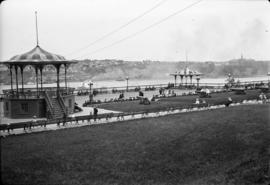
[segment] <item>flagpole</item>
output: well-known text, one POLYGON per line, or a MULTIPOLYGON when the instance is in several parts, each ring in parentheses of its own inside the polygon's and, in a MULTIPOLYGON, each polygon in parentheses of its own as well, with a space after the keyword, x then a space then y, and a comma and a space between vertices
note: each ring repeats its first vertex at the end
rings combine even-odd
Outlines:
POLYGON ((35 11, 35 17, 36 21, 35 19, 36 23, 36 37, 37 47, 39 45, 38 34, 38 30, 37 17, 37 11, 35 11))

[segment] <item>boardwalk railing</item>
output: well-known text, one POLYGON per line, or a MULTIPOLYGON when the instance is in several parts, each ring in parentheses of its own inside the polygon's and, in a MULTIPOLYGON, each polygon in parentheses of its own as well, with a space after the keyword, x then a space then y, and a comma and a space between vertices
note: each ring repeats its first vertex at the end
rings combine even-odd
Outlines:
MULTIPOLYGON (((23 99, 29 99, 40 98, 44 98, 44 94, 45 90, 50 96, 56 96, 57 90, 57 88, 55 87, 43 87, 41 91, 41 89, 38 90, 38 92, 36 88, 25 88, 24 87, 23 92, 21 88, 19 88, 17 93, 16 89, 10 90, 12 89, 5 89, 3 90, 3 94, 0 96, 3 98, 23 99)), ((59 89, 59 93, 64 96, 65 95, 73 94, 75 90, 75 88, 68 88, 62 87, 59 89)))
MULTIPOLYGON (((129 86, 128 89, 129 92, 135 92, 140 90, 144 91, 151 90, 156 90, 161 88, 178 89, 196 89, 198 84, 194 83, 190 84, 190 83, 185 84, 185 83, 180 84, 178 83, 177 82, 176 87, 174 83, 169 83, 167 84, 153 84, 145 85, 129 86)), ((119 86, 117 87, 108 87, 94 88, 93 90, 93 94, 115 93, 117 93, 122 92, 127 90, 126 86, 119 86)), ((248 86, 252 86, 254 87, 260 85, 264 85, 268 84, 268 80, 264 80, 262 81, 256 81, 242 82, 236 83, 236 86, 243 87, 248 86)), ((214 89, 215 88, 224 88, 226 84, 227 83, 201 83, 200 82, 199 87, 204 88, 214 89)), ((77 88, 74 92, 78 95, 89 95, 89 88, 77 88)))

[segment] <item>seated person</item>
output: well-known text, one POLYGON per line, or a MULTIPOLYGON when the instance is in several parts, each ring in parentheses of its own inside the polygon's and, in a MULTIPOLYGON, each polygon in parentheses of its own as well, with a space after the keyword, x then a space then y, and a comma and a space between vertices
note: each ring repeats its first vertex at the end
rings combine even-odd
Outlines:
POLYGON ((228 99, 226 103, 225 104, 226 108, 227 107, 232 103, 232 101, 231 97, 228 97, 228 99))
POLYGON ((263 93, 262 92, 259 96, 259 99, 264 103, 266 103, 267 98, 265 94, 263 93))
POLYGON ((144 98, 144 100, 143 104, 145 105, 149 105, 150 103, 149 99, 148 98, 144 98))
POLYGON ((120 93, 119 98, 119 99, 123 99, 124 98, 124 94, 122 93, 120 93))
POLYGON ((205 90, 205 91, 208 96, 210 94, 210 90, 208 89, 205 90))
POLYGON ((259 99, 262 100, 264 99, 264 93, 262 93, 259 95, 259 99))
POLYGON ((196 98, 195 104, 200 104, 200 102, 199 98, 196 98))
POLYGON ((264 93, 263 95, 263 103, 266 103, 267 99, 266 95, 264 93))
POLYGON ((144 95, 145 94, 141 91, 139 91, 139 96, 143 97, 144 95))

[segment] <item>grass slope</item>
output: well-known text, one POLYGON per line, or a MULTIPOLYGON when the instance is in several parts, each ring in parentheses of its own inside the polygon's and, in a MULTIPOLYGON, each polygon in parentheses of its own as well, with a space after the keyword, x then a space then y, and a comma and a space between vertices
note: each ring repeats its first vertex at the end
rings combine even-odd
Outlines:
POLYGON ((89 126, 71 129, 17 136, 13 136, 1 139, 1 168, 2 180, 4 184, 196 184, 200 185, 207 184, 252 184, 256 183, 267 184, 265 176, 269 159, 267 152, 270 146, 269 119, 269 105, 250 105, 246 106, 231 107, 217 110, 172 115, 163 117, 129 121, 112 124, 89 126))

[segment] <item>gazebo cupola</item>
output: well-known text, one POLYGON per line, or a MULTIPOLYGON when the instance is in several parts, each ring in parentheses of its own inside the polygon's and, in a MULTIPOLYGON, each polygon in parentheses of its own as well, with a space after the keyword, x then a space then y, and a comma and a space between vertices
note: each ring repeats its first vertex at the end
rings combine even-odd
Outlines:
POLYGON ((21 93, 25 92, 24 91, 24 85, 23 74, 25 67, 30 65, 31 66, 35 69, 36 77, 36 86, 37 92, 42 91, 43 85, 42 76, 43 68, 47 65, 52 65, 56 68, 57 76, 57 91, 59 92, 60 85, 59 78, 60 68, 63 64, 64 65, 65 73, 65 88, 67 88, 67 83, 66 76, 68 65, 75 62, 66 60, 63 56, 51 53, 43 49, 38 45, 30 51, 22 54, 13 56, 10 60, 3 62, 2 63, 8 66, 9 70, 10 70, 11 86, 12 92, 13 90, 13 84, 12 73, 13 69, 15 70, 16 84, 16 91, 17 95, 19 93, 18 82, 18 69, 20 69, 21 77, 21 83, 22 81, 21 88, 21 93), (39 88, 39 76, 40 78, 40 91, 39 88))
POLYGON ((23 94, 24 90, 24 85, 23 72, 25 67, 30 65, 31 66, 35 69, 36 77, 36 81, 37 97, 38 95, 39 90, 38 77, 39 77, 38 73, 40 72, 40 89, 42 92, 43 85, 42 76, 43 68, 47 65, 52 65, 56 68, 57 76, 57 94, 59 94, 60 85, 59 81, 59 77, 61 65, 64 65, 65 73, 65 87, 67 91, 67 82, 66 78, 67 68, 71 63, 77 63, 75 62, 66 60, 63 56, 51 53, 43 49, 39 46, 38 32, 37 19, 37 12, 35 12, 36 22, 36 47, 31 50, 28 52, 18 55, 13 56, 10 60, 6 61, 0 63, 4 64, 8 66, 10 72, 11 88, 11 92, 14 93, 13 88, 12 69, 13 71, 13 67, 15 71, 16 83, 16 92, 17 96, 19 94, 18 79, 18 69, 20 69, 22 86, 21 91, 23 94))

